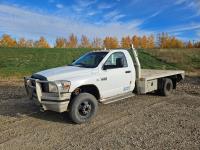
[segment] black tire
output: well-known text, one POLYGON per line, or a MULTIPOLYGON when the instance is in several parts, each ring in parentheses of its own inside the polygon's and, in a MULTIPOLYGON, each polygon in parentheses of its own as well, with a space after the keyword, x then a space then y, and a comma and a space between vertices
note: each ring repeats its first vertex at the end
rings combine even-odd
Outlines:
POLYGON ((161 90, 161 94, 164 96, 168 96, 172 93, 173 89, 173 83, 171 79, 170 78, 167 78, 163 79, 163 81, 161 90))
POLYGON ((72 121, 75 123, 79 124, 87 122, 93 117, 94 117, 97 111, 98 107, 98 103, 96 98, 92 95, 88 93, 81 93, 73 99, 71 100, 69 110, 69 115, 72 121))

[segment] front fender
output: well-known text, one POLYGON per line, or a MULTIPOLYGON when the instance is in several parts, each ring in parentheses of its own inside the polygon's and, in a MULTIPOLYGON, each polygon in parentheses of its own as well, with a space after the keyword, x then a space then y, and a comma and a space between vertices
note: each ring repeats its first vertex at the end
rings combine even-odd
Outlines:
POLYGON ((70 80, 71 84, 69 92, 72 92, 77 88, 81 86, 88 85, 95 85, 99 90, 99 88, 96 83, 97 78, 98 77, 94 76, 87 77, 89 76, 85 77, 74 78, 70 80))

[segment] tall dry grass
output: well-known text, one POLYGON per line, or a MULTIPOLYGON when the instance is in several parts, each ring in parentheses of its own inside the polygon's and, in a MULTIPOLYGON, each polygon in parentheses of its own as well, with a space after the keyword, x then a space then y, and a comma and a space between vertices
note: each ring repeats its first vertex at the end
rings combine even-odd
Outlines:
POLYGON ((200 49, 194 48, 196 49, 151 49, 145 50, 145 51, 158 58, 165 62, 170 63, 175 65, 179 68, 185 70, 186 70, 187 74, 190 74, 200 76, 200 49))

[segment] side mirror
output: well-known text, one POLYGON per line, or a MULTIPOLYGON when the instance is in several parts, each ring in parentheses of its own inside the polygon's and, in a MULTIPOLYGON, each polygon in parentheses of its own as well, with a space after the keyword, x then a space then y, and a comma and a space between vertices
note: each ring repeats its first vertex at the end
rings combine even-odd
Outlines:
POLYGON ((75 61, 75 59, 73 59, 72 63, 76 62, 75 61))

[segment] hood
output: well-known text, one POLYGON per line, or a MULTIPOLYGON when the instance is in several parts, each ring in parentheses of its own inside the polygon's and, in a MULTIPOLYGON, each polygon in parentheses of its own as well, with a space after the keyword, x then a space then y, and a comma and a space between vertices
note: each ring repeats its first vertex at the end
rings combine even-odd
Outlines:
POLYGON ((91 75, 91 73, 92 69, 90 68, 84 68, 72 66, 62 66, 64 67, 59 67, 46 70, 39 72, 35 73, 38 75, 39 75, 43 76, 47 78, 47 80, 51 81, 60 80, 70 80, 70 78, 78 77, 80 76, 91 75))

